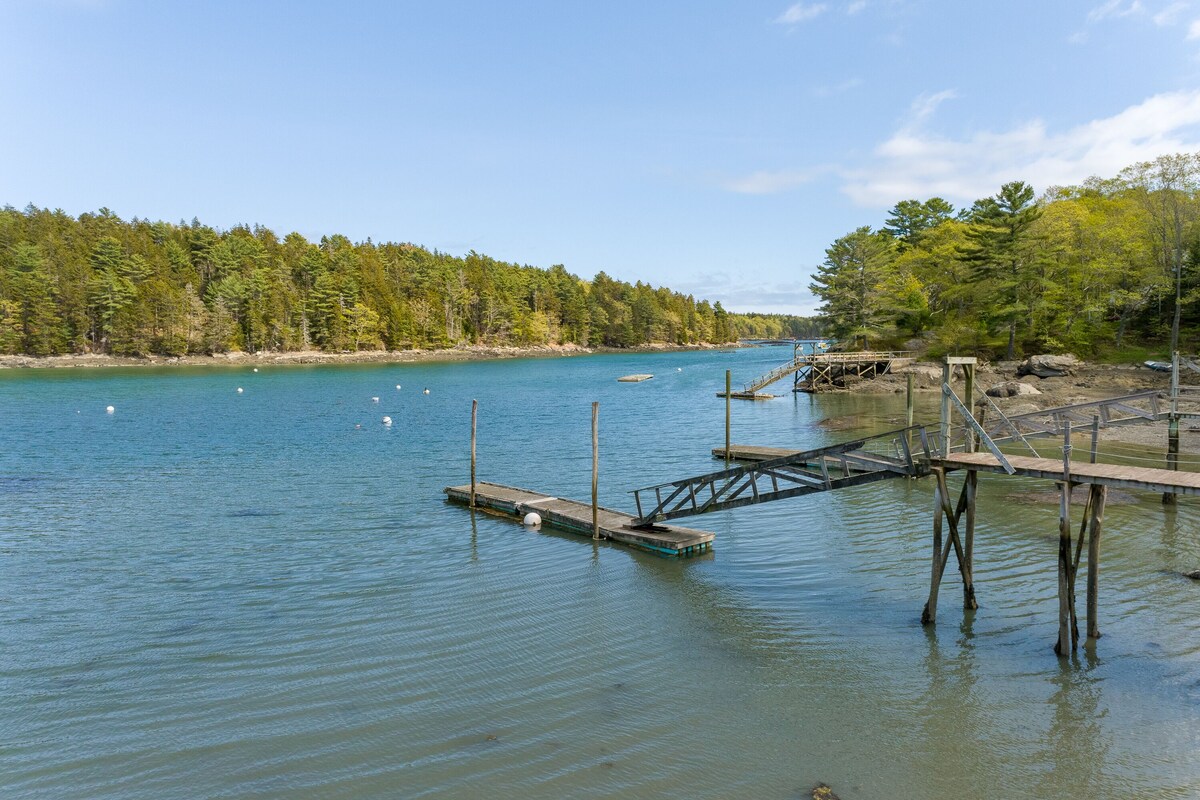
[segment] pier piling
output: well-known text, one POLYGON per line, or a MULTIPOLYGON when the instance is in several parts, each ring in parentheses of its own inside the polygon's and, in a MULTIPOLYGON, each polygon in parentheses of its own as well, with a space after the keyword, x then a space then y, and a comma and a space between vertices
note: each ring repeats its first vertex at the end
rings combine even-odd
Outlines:
POLYGON ((471 446, 470 479, 471 483, 469 507, 474 510, 476 506, 476 452, 477 430, 477 417, 478 403, 477 399, 472 399, 471 427, 471 446))
POLYGON ((598 472, 599 468, 598 451, 598 426, 599 402, 592 402, 592 521, 593 539, 600 539, 599 509, 598 502, 598 472))

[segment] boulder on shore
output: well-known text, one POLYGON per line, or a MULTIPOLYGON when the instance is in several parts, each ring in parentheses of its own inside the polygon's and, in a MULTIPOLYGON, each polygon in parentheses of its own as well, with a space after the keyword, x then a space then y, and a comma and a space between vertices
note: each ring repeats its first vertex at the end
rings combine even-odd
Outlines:
POLYGON ((991 397, 1002 398, 1031 395, 1040 395, 1041 393, 1038 389, 1031 385, 1020 381, 1009 381, 997 385, 987 389, 986 394, 991 397))
POLYGON ((1020 364, 1017 371, 1019 376, 1032 375, 1040 378, 1059 377, 1072 374, 1077 367, 1081 365, 1080 359, 1071 354, 1064 354, 1058 355, 1045 354, 1031 356, 1020 364))

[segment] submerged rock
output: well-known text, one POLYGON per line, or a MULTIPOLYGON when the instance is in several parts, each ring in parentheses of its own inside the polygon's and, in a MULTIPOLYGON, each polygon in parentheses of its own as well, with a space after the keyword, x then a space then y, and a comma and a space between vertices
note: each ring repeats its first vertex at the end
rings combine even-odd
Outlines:
POLYGON ((1200 569, 1199 569, 1188 572, 1183 573, 1185 577, 1195 580, 1200 580, 1200 569))
POLYGON ((840 800, 838 797, 828 785, 822 783, 814 787, 811 793, 813 800, 840 800))

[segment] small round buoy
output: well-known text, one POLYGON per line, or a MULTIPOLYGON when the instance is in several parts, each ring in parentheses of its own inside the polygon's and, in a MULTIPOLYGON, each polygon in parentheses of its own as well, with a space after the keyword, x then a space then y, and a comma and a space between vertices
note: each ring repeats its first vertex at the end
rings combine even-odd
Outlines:
POLYGON ((374 396, 370 399, 375 403, 378 403, 380 399, 378 396, 374 396))
POLYGON ((392 420, 390 416, 384 416, 382 421, 385 426, 391 426, 392 420))
POLYGON ((254 368, 253 371, 255 373, 257 373, 259 371, 258 368, 254 368))
POLYGON ((540 525, 542 521, 540 515, 535 512, 528 512, 523 519, 523 524, 530 527, 535 527, 540 525))
POLYGON ((426 395, 430 394, 430 390, 427 388, 426 387, 423 391, 424 394, 426 395))
POLYGON ((677 372, 682 372, 682 368, 678 368, 677 366, 677 372))
POLYGON ((236 391, 240 394, 241 393, 244 391, 242 387, 238 387, 236 391))
POLYGON ((355 429, 361 429, 361 424, 355 424, 355 429))
POLYGON ((398 390, 402 390, 400 389, 402 388, 400 384, 397 384, 395 388, 398 390))
POLYGON ((115 407, 111 405, 107 406, 106 411, 109 414, 113 414, 115 411, 115 407))

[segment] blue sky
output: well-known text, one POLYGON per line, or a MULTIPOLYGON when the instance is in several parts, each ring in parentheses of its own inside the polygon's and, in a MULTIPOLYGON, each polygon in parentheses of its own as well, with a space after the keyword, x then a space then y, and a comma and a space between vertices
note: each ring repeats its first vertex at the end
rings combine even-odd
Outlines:
POLYGON ((868 0, 697 2, 180 2, 120 0, 0 0, 0 203, 59 207, 73 214, 106 206, 124 218, 199 219, 219 227, 256 222, 277 230, 412 242, 455 254, 475 250, 500 259, 670 286, 744 310, 812 312, 809 277, 833 239, 861 225, 879 226, 897 200, 941 195, 961 207, 1017 178, 1039 189, 1106 174, 1158 154, 1200 149, 1200 0, 1112 0, 998 3, 868 0))

